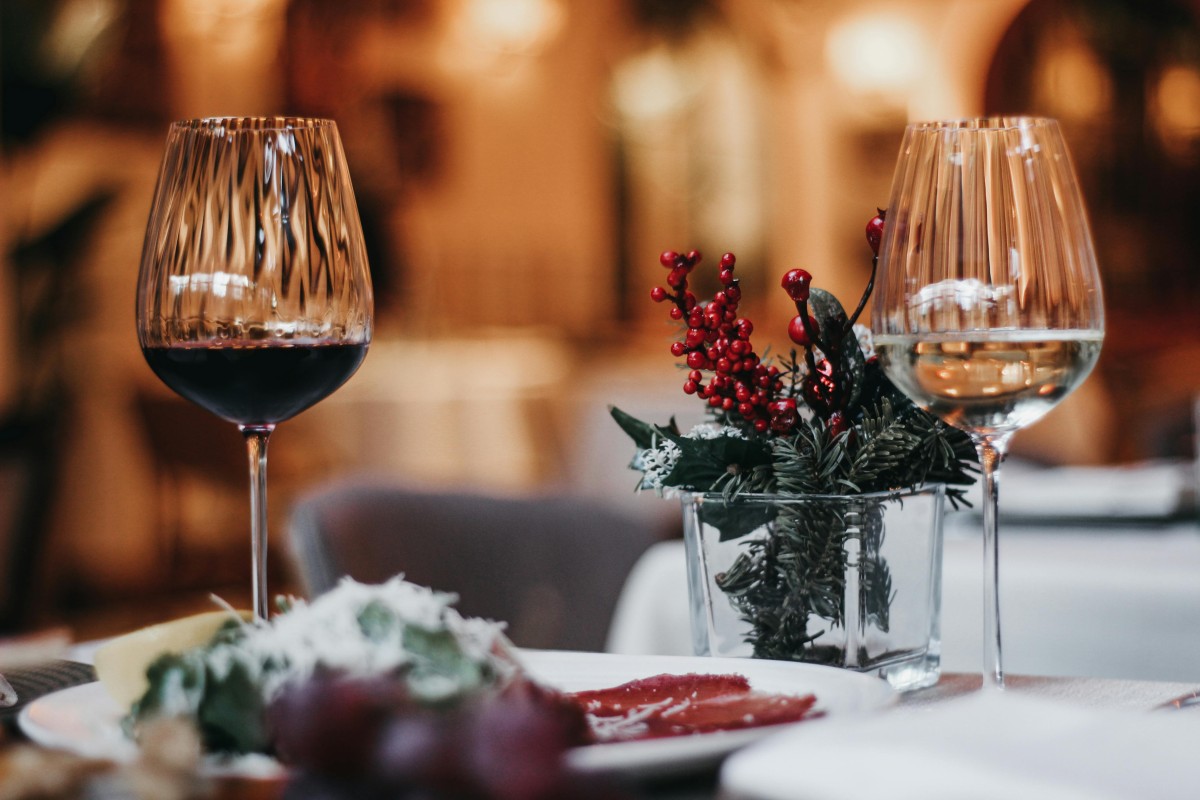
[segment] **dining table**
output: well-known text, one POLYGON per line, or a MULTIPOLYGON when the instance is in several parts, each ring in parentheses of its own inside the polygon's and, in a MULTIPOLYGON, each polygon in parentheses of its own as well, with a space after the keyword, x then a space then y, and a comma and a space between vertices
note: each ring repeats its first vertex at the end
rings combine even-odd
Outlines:
MULTIPOLYGON (((1152 721, 1186 718, 1195 734, 1200 735, 1200 704, 1192 705, 1200 695, 1200 682, 1137 681, 1095 678, 1012 675, 1008 679, 1005 700, 1047 703, 1051 709, 1073 709, 1095 715, 1097 720, 1109 719, 1104 715, 1141 715, 1152 721)), ((740 793, 726 784, 730 765, 783 737, 787 728, 793 731, 810 726, 817 737, 828 721, 819 720, 784 726, 733 756, 680 770, 668 770, 629 777, 618 774, 608 776, 614 791, 613 797, 634 800, 764 800, 753 794, 740 793)), ((40 796, 11 794, 2 760, 19 748, 32 749, 15 720, 19 707, 48 693, 96 679, 90 664, 68 659, 57 659, 11 671, 6 675, 21 697, 20 705, 0 711, 4 732, 0 744, 0 796, 15 798, 40 796)), ((981 695, 981 675, 968 673, 947 673, 932 687, 896 695, 894 701, 851 722, 862 727, 904 714, 935 715, 981 695)), ((283 797, 284 783, 278 779, 222 778, 211 785, 209 796, 221 800, 266 800, 283 797)), ((104 800, 128 795, 106 795, 103 786, 88 796, 89 800, 104 800)), ((813 794, 813 800, 823 800, 823 794, 813 794)))
MULTIPOLYGON (((1001 539, 1001 582, 1007 676, 1003 692, 984 690, 980 673, 981 551, 977 512, 969 508, 947 514, 944 524, 940 643, 942 672, 934 686, 901 693, 890 692, 876 676, 823 668, 869 688, 883 688, 888 700, 853 709, 841 708, 800 723, 777 726, 702 759, 586 774, 579 780, 611 782, 615 797, 633 800, 831 800, 863 796, 1087 799, 1193 797, 1192 787, 1200 785, 1200 762, 1190 752, 1200 733, 1200 538, 1193 503, 1179 501, 1191 491, 1191 472, 1176 465, 1145 465, 1127 472, 1016 472, 1001 539)), ((644 660, 649 671, 659 658, 693 664, 685 548, 680 540, 654 544, 635 565, 620 596, 604 654, 576 654, 584 658, 644 660)), ((16 714, 23 705, 93 680, 93 644, 73 647, 60 657, 3 671, 20 697, 17 705, 0 710, 0 797, 10 797, 3 764, 15 752, 46 753, 46 747, 28 742, 16 714)), ((213 798, 282 798, 283 781, 225 777, 212 784, 213 798)))

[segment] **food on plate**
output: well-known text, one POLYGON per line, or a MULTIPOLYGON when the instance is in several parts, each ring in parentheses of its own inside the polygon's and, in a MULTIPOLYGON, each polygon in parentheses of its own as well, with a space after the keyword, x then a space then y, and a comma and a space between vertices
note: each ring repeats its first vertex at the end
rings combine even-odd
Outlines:
POLYGON ((813 716, 814 696, 774 696, 755 691, 741 675, 657 675, 606 689, 569 693, 541 685, 526 672, 501 623, 461 616, 452 606, 455 597, 396 579, 374 587, 348 580, 311 602, 297 601, 268 622, 252 623, 231 614, 203 621, 216 629, 204 643, 184 648, 181 643, 205 638, 199 620, 167 626, 168 636, 138 635, 107 653, 100 675, 115 697, 129 692, 129 665, 147 662, 144 691, 131 702, 126 728, 135 736, 162 717, 191 720, 209 753, 271 754, 291 768, 290 797, 303 798, 306 786, 316 796, 395 796, 415 787, 431 787, 455 797, 609 797, 599 783, 582 794, 563 754, 577 746, 709 732, 796 721, 813 716), (170 642, 169 651, 151 660, 149 641, 170 642), (324 795, 329 779, 351 793, 324 795))
POLYGON ((221 626, 206 645, 160 656, 146 667, 147 690, 132 704, 128 726, 135 735, 142 722, 164 716, 193 719, 208 751, 240 753, 270 752, 272 742, 265 722, 268 705, 286 689, 325 675, 354 679, 387 676, 420 706, 449 706, 484 690, 497 690, 520 677, 520 669, 500 623, 461 616, 451 607, 455 597, 397 579, 378 585, 365 585, 346 579, 331 591, 310 602, 294 600, 288 610, 258 625, 233 618, 221 626))

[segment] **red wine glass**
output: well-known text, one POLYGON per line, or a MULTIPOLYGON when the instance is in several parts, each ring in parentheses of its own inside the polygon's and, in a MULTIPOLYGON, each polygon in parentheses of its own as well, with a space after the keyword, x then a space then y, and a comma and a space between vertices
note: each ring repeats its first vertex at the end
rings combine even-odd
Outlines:
POLYGON ((267 525, 266 476, 268 439, 277 424, 314 405, 342 385, 363 361, 371 338, 373 309, 371 282, 358 212, 336 123, 328 120, 274 117, 197 119, 171 124, 147 226, 137 289, 137 331, 145 358, 158 377, 176 393, 239 427, 248 446, 250 481, 253 609, 257 620, 267 617, 267 525))

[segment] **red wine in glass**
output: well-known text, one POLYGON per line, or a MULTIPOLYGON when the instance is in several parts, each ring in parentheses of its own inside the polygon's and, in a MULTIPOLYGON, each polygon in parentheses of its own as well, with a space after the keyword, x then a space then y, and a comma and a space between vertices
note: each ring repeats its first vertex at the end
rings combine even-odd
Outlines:
POLYGON ((290 418, 312 406, 340 387, 356 370, 366 355, 367 345, 317 341, 313 342, 269 344, 242 342, 147 347, 143 349, 146 360, 159 378, 178 394, 216 415, 234 423, 252 426, 276 424, 290 418))

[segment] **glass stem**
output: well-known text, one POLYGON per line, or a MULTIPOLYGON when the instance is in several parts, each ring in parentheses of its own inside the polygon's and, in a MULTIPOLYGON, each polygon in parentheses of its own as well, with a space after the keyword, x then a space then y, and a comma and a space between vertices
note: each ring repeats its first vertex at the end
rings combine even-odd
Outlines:
POLYGON ((1004 689, 1004 676, 1002 660, 998 568, 999 563, 998 540, 998 488, 1001 463, 1007 451, 1010 435, 981 435, 974 438, 982 472, 983 486, 983 653, 982 672, 984 689, 1004 689))
POLYGON ((274 431, 274 425, 241 425, 240 429, 247 444, 250 480, 251 531, 252 583, 252 601, 255 621, 265 621, 268 616, 267 571, 268 531, 267 500, 267 456, 269 435, 274 431))

